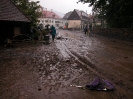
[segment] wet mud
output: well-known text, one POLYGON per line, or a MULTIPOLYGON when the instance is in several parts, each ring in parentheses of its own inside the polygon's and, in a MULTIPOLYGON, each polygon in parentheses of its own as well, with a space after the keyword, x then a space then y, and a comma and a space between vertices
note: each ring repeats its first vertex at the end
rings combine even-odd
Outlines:
POLYGON ((133 95, 132 96, 133 88, 133 54, 132 52, 133 48, 132 43, 124 42, 112 39, 109 39, 95 35, 93 35, 90 37, 86 35, 80 31, 76 31, 58 30, 62 38, 60 39, 56 39, 56 41, 46 45, 39 41, 33 42, 25 42, 13 43, 13 47, 5 48, 0 48, 0 99, 132 99, 133 95), (109 80, 115 87, 115 90, 107 92, 103 91, 94 91, 86 89, 79 88, 70 85, 75 85, 84 86, 89 83, 93 81, 97 77, 109 80))

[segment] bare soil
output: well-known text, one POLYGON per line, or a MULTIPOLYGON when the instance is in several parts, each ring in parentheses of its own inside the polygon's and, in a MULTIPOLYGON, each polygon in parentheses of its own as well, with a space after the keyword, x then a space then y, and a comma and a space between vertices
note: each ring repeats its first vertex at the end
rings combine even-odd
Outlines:
POLYGON ((133 95, 133 52, 132 54, 133 48, 133 42, 127 42, 114 39, 107 38, 95 35, 90 36, 86 35, 80 31, 76 31, 58 30, 59 34, 61 38, 49 44, 44 44, 38 41, 30 42, 23 42, 15 43, 10 47, 5 48, 1 47, 0 50, 0 99, 132 99, 133 95), (70 85, 77 85, 84 86, 89 83, 93 81, 96 77, 100 77, 102 79, 106 79, 112 83, 116 88, 112 91, 98 91, 79 88, 70 85))

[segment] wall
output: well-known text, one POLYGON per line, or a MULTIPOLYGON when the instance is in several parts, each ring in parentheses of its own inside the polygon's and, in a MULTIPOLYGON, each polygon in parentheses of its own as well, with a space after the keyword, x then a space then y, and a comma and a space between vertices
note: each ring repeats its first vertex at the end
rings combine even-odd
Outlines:
POLYGON ((57 27, 64 27, 65 25, 66 22, 67 24, 67 20, 63 19, 59 19, 51 18, 39 18, 40 22, 41 25, 42 23, 45 28, 45 25, 50 24, 48 25, 53 25, 57 27), (46 22, 47 19, 48 22, 46 22))
POLYGON ((81 28, 81 20, 68 20, 68 28, 72 28, 79 29, 81 28))
POLYGON ((29 34, 30 32, 30 23, 22 22, 8 21, 0 21, 0 45, 5 42, 7 38, 11 39, 12 40, 15 34, 21 34, 19 33, 24 34, 29 34))
POLYGON ((133 29, 129 28, 124 28, 120 29, 116 28, 94 28, 93 31, 94 34, 97 34, 109 37, 116 38, 124 40, 133 41, 133 29))

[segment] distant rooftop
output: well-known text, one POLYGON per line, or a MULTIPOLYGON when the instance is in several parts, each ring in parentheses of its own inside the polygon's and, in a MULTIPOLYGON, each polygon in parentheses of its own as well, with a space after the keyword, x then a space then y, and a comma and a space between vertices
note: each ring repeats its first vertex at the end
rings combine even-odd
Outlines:
POLYGON ((64 19, 68 19, 72 12, 71 10, 70 12, 66 13, 64 17, 62 18, 64 19))
POLYGON ((83 16, 88 17, 88 14, 85 12, 81 10, 74 9, 78 14, 80 17, 83 16))
POLYGON ((61 19, 61 17, 54 12, 52 11, 42 11, 42 15, 41 18, 52 18, 61 19))

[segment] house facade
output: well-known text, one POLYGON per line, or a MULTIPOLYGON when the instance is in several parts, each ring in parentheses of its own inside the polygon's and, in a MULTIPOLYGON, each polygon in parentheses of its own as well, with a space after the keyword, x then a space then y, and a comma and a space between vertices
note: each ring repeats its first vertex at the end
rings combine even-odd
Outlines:
POLYGON ((5 38, 13 39, 13 36, 19 34, 25 34, 29 33, 30 29, 30 21, 17 7, 11 0, 1 0, 0 3, 0 42, 4 41, 5 40, 7 39, 5 38))
POLYGON ((64 18, 67 18, 68 22, 68 28, 73 29, 84 29, 85 26, 88 26, 89 22, 88 24, 89 21, 88 18, 88 14, 83 11, 80 11, 76 9, 73 9, 75 10, 70 13, 65 15, 64 18))
POLYGON ((42 24, 44 28, 46 25, 51 25, 49 26, 53 25, 58 28, 63 28, 67 22, 67 20, 65 19, 63 19, 54 12, 52 10, 50 11, 44 10, 43 8, 41 9, 42 15, 39 19, 40 21, 39 25, 40 24, 42 24))
POLYGON ((39 18, 40 22, 40 24, 42 24, 44 28, 46 25, 51 25, 49 26, 54 25, 55 27, 62 28, 63 28, 67 22, 68 21, 60 18, 59 20, 59 18, 55 18, 47 17, 48 18, 44 17, 46 18, 39 18))

